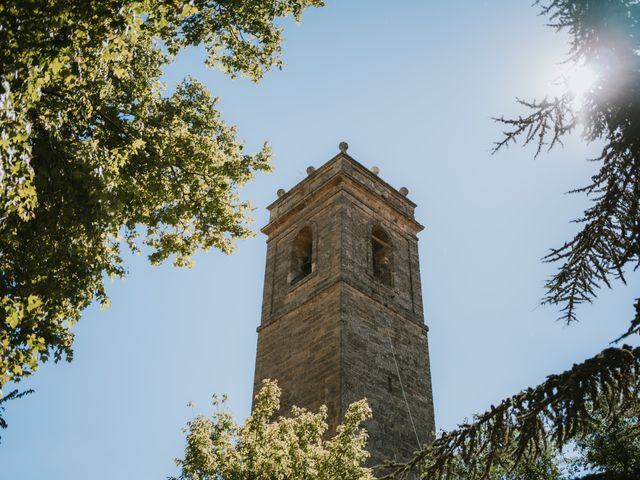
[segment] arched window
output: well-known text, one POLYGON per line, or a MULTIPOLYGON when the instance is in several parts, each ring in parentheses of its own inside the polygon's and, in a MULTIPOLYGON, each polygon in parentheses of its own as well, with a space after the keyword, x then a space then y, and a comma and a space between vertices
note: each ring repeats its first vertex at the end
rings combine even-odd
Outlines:
POLYGON ((392 270, 392 257, 391 244, 389 236, 381 227, 375 226, 372 230, 371 240, 372 242, 372 251, 373 273, 374 277, 384 284, 391 286, 392 270))
POLYGON ((296 236, 293 242, 292 251, 290 281, 291 284, 295 284, 312 272, 313 268, 312 258, 313 240, 311 228, 307 226, 301 229, 296 236))

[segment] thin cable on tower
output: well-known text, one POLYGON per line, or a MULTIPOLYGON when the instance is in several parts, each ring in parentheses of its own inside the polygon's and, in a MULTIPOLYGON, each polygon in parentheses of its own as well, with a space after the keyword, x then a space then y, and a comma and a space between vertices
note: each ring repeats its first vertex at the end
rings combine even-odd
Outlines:
POLYGON ((422 449, 422 445, 416 428, 406 394, 401 377, 391 336, 391 325, 388 317, 386 313, 384 315, 387 325, 387 334, 389 341, 391 352, 395 367, 396 372, 399 382, 409 417, 418 445, 418 449, 422 449))

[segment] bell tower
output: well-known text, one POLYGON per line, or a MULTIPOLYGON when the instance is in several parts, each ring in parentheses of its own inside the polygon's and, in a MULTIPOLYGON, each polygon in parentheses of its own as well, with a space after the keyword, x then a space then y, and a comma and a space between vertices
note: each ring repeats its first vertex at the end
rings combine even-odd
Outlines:
POLYGON ((328 425, 333 432, 350 403, 366 397, 373 411, 373 418, 365 425, 369 433, 370 465, 376 465, 388 459, 406 460, 422 445, 433 440, 435 430, 426 326, 423 317, 417 235, 423 228, 414 218, 415 204, 408 199, 406 189, 396 190, 380 178, 376 166, 370 171, 346 153, 348 146, 342 142, 339 154, 318 169, 307 168, 308 176, 287 192, 278 190, 278 199, 269 206, 270 221, 261 231, 268 236, 261 324, 258 328, 258 340, 254 387, 255 393, 265 378, 276 379, 282 389, 281 407, 286 412, 294 405, 316 411, 323 403, 328 406, 328 425))

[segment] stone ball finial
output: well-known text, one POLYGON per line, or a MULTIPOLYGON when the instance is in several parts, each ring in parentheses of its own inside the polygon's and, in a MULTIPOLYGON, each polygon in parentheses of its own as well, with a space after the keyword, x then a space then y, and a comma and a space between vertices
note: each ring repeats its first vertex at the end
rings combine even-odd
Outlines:
POLYGON ((399 191, 403 196, 407 196, 409 192, 409 190, 405 187, 401 187, 399 191))
POLYGON ((280 197, 284 195, 285 194, 285 190, 281 188, 277 190, 277 196, 280 197))
POLYGON ((348 143, 343 141, 339 143, 339 149, 341 153, 346 153, 349 147, 348 143))
POLYGON ((316 170, 315 167, 311 166, 309 166, 308 168, 307 166, 306 172, 309 176, 310 175, 316 170))
POLYGON ((377 176, 378 175, 380 171, 379 167, 375 166, 371 168, 372 173, 377 176))

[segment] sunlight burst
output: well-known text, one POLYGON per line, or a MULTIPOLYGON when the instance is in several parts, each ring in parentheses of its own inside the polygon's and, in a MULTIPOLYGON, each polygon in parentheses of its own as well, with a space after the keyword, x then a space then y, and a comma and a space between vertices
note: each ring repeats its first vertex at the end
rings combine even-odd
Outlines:
POLYGON ((574 96, 573 104, 576 109, 581 107, 587 95, 594 87, 600 76, 599 71, 591 64, 584 64, 577 67, 566 76, 566 84, 569 91, 574 96))

